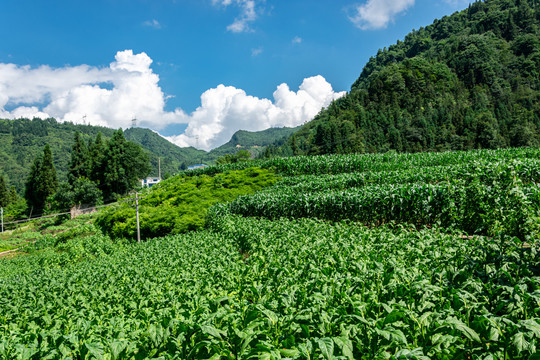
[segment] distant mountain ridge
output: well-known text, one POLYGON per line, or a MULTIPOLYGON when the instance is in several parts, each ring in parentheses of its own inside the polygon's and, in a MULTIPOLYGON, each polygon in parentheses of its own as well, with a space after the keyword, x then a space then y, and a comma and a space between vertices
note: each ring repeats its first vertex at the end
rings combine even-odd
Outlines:
MULTIPOLYGON (((9 186, 13 185, 21 194, 32 163, 36 156, 42 152, 45 144, 49 144, 52 151, 54 164, 60 181, 66 180, 75 135, 78 131, 86 143, 100 132, 105 140, 109 139, 115 130, 106 127, 87 125, 79 125, 68 122, 58 122, 54 119, 28 119, 4 120, 0 119, 0 175, 3 175, 9 186)), ((218 148, 208 152, 191 147, 181 148, 166 139, 150 129, 142 128, 128 128, 123 131, 126 139, 140 145, 148 153, 152 169, 149 175, 157 177, 160 160, 162 176, 168 173, 172 175, 193 164, 206 163, 213 164, 217 158, 226 154, 233 154, 242 149, 249 150, 255 156, 261 152, 269 144, 280 138, 290 135, 293 129, 285 128, 276 128, 258 132, 238 131, 228 143, 218 148)))
POLYGON ((229 154, 241 150, 247 150, 256 156, 265 150, 267 146, 273 144, 281 139, 285 139, 299 129, 300 127, 291 128, 285 127, 280 128, 271 128, 257 132, 253 132, 242 130, 240 130, 233 134, 230 141, 223 145, 215 149, 211 150, 209 154, 213 156, 217 155, 222 156, 225 154, 229 154))
POLYGON ((540 2, 533 0, 487 0, 472 2, 468 8, 436 21, 431 25, 409 33, 404 40, 380 51, 368 61, 347 95, 335 101, 288 139, 285 145, 276 144, 267 150, 267 156, 278 155, 397 151, 406 152, 459 150, 521 146, 540 146, 540 2))

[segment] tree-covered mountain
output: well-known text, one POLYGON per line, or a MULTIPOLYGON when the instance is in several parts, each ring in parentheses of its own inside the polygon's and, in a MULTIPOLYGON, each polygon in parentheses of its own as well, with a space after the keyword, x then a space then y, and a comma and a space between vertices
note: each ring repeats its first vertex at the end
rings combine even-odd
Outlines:
MULTIPOLYGON (((95 139, 98 133, 102 134, 105 142, 113 136, 114 130, 110 128, 86 125, 77 125, 67 122, 62 123, 52 119, 18 119, 16 120, 0 120, 0 172, 9 186, 15 186, 18 192, 22 194, 25 182, 35 159, 41 154, 45 145, 49 144, 59 181, 66 181, 74 142, 75 133, 79 132, 82 140, 86 143, 95 139)), ((126 139, 142 146, 144 151, 148 153, 152 167, 150 175, 158 176, 158 157, 161 158, 162 175, 168 172, 172 174, 177 172, 187 165, 200 161, 200 157, 204 157, 207 152, 190 148, 179 148, 149 129, 137 128, 132 128, 124 131, 126 139)))
POLYGON ((403 151, 407 152, 457 150, 540 145, 540 41, 539 36, 540 0, 487 0, 474 2, 466 9, 436 21, 431 25, 409 33, 404 40, 382 50, 369 60, 347 95, 335 101, 290 138, 284 146, 272 146, 267 151, 267 155, 315 154, 332 153, 403 151))
MULTIPOLYGON (((34 161, 43 151, 44 145, 49 144, 55 168, 60 182, 68 180, 68 174, 75 135, 78 132, 82 141, 86 143, 95 139, 98 133, 102 134, 103 140, 107 141, 112 137, 115 130, 109 128, 89 125, 78 125, 67 122, 61 123, 52 118, 47 120, 33 119, 0 120, 0 173, 3 177, 8 187, 15 186, 18 193, 22 195, 24 186, 34 161)), ((174 174, 190 165, 202 163, 214 163, 218 158, 228 154, 233 154, 240 150, 248 150, 255 156, 269 144, 276 140, 290 135, 295 130, 290 128, 273 128, 258 132, 238 131, 227 144, 208 152, 191 147, 185 148, 180 148, 153 131, 145 128, 129 128, 123 131, 126 140, 139 144, 148 155, 151 166, 150 176, 158 176, 158 158, 160 159, 162 176, 168 173, 174 174)))
POLYGON ((233 134, 230 141, 223 145, 210 151, 208 156, 213 157, 222 156, 226 154, 233 154, 240 150, 248 150, 255 157, 265 150, 266 147, 280 140, 289 136, 299 129, 299 127, 293 128, 283 127, 281 128, 270 128, 262 131, 254 132, 240 130, 233 134))

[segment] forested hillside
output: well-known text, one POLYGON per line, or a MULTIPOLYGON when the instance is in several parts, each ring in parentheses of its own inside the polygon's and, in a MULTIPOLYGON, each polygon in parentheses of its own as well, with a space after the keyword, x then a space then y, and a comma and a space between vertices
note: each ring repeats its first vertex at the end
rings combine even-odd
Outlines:
MULTIPOLYGON (((77 125, 69 122, 61 123, 52 118, 44 120, 36 119, 0 120, 0 173, 4 178, 9 186, 15 186, 20 195, 34 159, 43 151, 44 144, 50 144, 55 168, 58 173, 59 181, 67 181, 67 174, 75 133, 79 132, 83 141, 94 140, 98 133, 102 134, 104 140, 108 140, 112 135, 115 129, 88 125, 77 125)), ((149 176, 158 176, 158 158, 161 158, 161 169, 162 177, 166 174, 175 174, 190 165, 201 163, 208 163, 213 164, 218 158, 228 154, 233 154, 241 150, 249 150, 253 157, 264 151, 265 147, 275 141, 289 136, 295 129, 289 128, 273 128, 258 132, 237 131, 229 142, 209 152, 192 148, 180 148, 153 131, 145 128, 127 128, 124 133, 126 139, 142 146, 148 155, 152 168, 149 176)))
MULTIPOLYGON (((42 152, 45 144, 49 144, 52 152, 54 165, 58 174, 58 181, 66 181, 75 132, 79 132, 84 143, 94 139, 98 133, 102 134, 104 140, 109 139, 115 131, 110 128, 86 125, 77 125, 67 122, 62 124, 54 119, 39 120, 19 119, 16 120, 0 120, 0 175, 4 176, 8 185, 15 186, 18 192, 22 194, 23 187, 34 159, 42 152)), ((173 174, 190 164, 198 162, 206 155, 205 151, 188 148, 179 148, 149 129, 137 128, 125 129, 125 138, 142 146, 149 156, 152 167, 150 175, 158 176, 158 157, 161 157, 161 164, 162 174, 168 173, 173 174)))
POLYGON ((220 156, 233 153, 240 150, 248 150, 255 156, 264 151, 266 147, 282 139, 286 138, 299 129, 299 127, 293 128, 284 127, 282 128, 270 128, 262 131, 254 132, 240 130, 233 134, 230 141, 223 145, 210 151, 209 155, 214 157, 219 155, 220 156))
POLYGON ((192 164, 203 162, 206 158, 207 153, 205 151, 196 149, 192 147, 184 148, 179 147, 165 139, 157 133, 151 130, 144 128, 129 128, 124 131, 127 140, 140 144, 143 148, 148 150, 150 161, 152 167, 151 176, 158 176, 158 158, 161 158, 161 167, 162 177, 165 173, 174 174, 192 164))
POLYGON ((335 153, 401 151, 407 152, 457 150, 540 145, 540 43, 539 36, 540 2, 532 0, 493 0, 473 2, 467 9, 435 21, 432 25, 413 31, 402 41, 382 50, 369 60, 346 96, 335 101, 289 139, 287 145, 270 147, 266 155, 316 154, 335 153))

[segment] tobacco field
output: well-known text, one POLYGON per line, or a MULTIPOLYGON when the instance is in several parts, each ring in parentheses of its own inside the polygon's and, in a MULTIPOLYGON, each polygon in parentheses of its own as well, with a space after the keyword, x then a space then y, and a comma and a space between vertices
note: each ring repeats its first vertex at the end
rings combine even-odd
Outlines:
POLYGON ((209 208, 204 229, 146 240, 140 244, 120 242, 105 235, 93 235, 85 239, 94 247, 75 239, 73 247, 45 248, 50 240, 37 240, 34 252, 8 260, 0 260, 0 358, 5 359, 468 359, 540 359, 540 259, 538 239, 540 219, 540 149, 523 149, 414 154, 340 155, 265 160, 212 167, 193 172, 189 176, 211 175, 256 166, 275 172, 281 180, 261 190, 209 208), (92 249, 93 256, 76 257, 76 248, 92 249))

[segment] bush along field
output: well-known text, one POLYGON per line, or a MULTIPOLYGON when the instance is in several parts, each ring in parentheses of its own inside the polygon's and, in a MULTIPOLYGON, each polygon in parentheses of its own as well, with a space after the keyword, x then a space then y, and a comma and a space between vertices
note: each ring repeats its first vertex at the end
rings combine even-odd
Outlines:
POLYGON ((141 215, 162 212, 164 216, 140 216, 142 226, 171 234, 140 243, 118 242, 116 236, 132 240, 131 215, 121 215, 133 209, 126 204, 99 214, 96 222, 112 236, 91 233, 94 224, 61 241, 46 237, 37 241, 28 255, 0 261, 0 358, 41 359, 415 359, 539 359, 537 350, 540 340, 540 262, 538 238, 540 215, 540 149, 514 149, 508 150, 445 153, 326 156, 277 159, 256 162, 262 169, 249 169, 246 164, 223 166, 179 175, 150 190, 141 201, 141 215), (192 230, 181 225, 187 210, 175 210, 181 203, 204 207, 192 230), (114 215, 123 226, 115 228, 114 215))
MULTIPOLYGON (((208 208, 217 203, 230 201, 241 195, 252 193, 277 182, 277 177, 270 171, 251 167, 237 171, 227 171, 213 176, 203 175, 195 177, 177 176, 169 179, 153 187, 140 202, 140 225, 141 236, 145 238, 162 236, 199 229, 203 227, 208 208)), ((105 232, 115 238, 135 238, 137 230, 136 225, 136 211, 132 203, 123 202, 119 205, 108 209, 99 215, 96 222, 105 232)))

